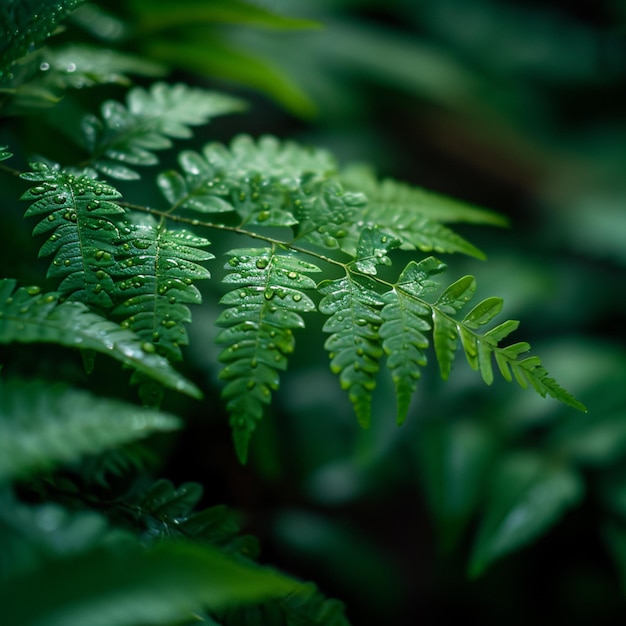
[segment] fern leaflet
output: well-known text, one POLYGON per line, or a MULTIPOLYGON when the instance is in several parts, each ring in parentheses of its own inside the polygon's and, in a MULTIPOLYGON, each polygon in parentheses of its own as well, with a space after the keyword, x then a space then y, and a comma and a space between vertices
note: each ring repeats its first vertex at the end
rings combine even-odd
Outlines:
POLYGON ((153 432, 172 430, 180 426, 179 420, 173 416, 105 398, 97 398, 86 392, 59 385, 51 385, 42 381, 9 380, 0 384, 0 480, 24 476, 29 472, 76 460, 86 454, 95 454, 116 446, 145 437, 153 432))
POLYGON ((387 357, 387 365, 391 372, 396 389, 397 406, 397 421, 400 425, 406 418, 411 398, 417 387, 417 382, 421 376, 420 368, 426 365, 427 360, 425 350, 430 343, 426 335, 431 329, 430 318, 430 308, 420 300, 422 296, 438 288, 438 284, 430 278, 446 269, 444 265, 431 256, 418 263, 411 261, 401 273, 394 288, 382 296, 386 304, 381 312, 382 324, 380 328, 380 335, 383 341, 383 348, 387 357))
POLYGON ((7 151, 8 146, 0 146, 0 161, 5 160, 13 156, 12 153, 11 153, 7 151))
POLYGON ((216 339, 217 343, 226 346, 218 358, 226 364, 219 376, 228 382, 222 393, 227 402, 236 450, 240 459, 245 463, 249 441, 257 420, 261 419, 264 405, 270 401, 271 393, 279 384, 278 370, 286 369, 288 356, 295 349, 292 329, 305 327, 300 313, 315 310, 314 302, 301 290, 316 288, 316 283, 305 274, 320 271, 318 267, 295 257, 277 254, 272 248, 236 249, 228 253, 231 257, 226 267, 230 272, 223 281, 239 285, 236 289, 228 293, 221 299, 221 303, 229 306, 219 317, 216 323, 224 328, 216 339))
POLYGON ((243 105, 240 101, 225 95, 188 87, 183 84, 169 85, 165 83, 154 83, 149 91, 139 87, 134 88, 128 92, 126 106, 116 101, 108 100, 101 107, 101 119, 93 115, 84 116, 82 123, 82 133, 85 146, 90 152, 92 165, 105 175, 119 179, 138 179, 139 174, 126 165, 143 166, 156 164, 158 160, 153 151, 168 148, 172 145, 170 138, 188 138, 192 135, 189 126, 205 123, 213 117, 241 110, 243 105))
MULTIPOLYGON (((236 211, 244 225, 293 226, 306 216, 307 206, 317 198, 323 198, 327 176, 336 170, 336 164, 326 151, 306 149, 290 142, 281 143, 273 137, 262 137, 256 142, 246 135, 235 137, 229 148, 216 142, 206 145, 201 155, 190 151, 183 152, 178 159, 184 175, 174 171, 163 173, 158 180, 161 190, 174 209, 187 209, 204 213, 220 213, 236 211)), ((324 223, 320 220, 315 227, 324 223)))
POLYGON ((193 384, 172 368, 166 359, 155 353, 154 345, 143 340, 133 332, 89 310, 84 304, 77 302, 60 302, 60 293, 42 293, 38 287, 23 287, 16 289, 16 280, 0 279, 0 343, 18 342, 22 343, 45 342, 104 353, 116 359, 166 386, 195 397, 201 397, 201 393, 193 384))
POLYGON ((67 171, 41 163, 34 163, 32 172, 22 173, 21 178, 39 183, 23 194, 22 199, 33 202, 24 215, 40 217, 44 216, 34 228, 33 234, 46 234, 52 232, 40 250, 40 257, 55 254, 47 275, 60 281, 57 289, 66 297, 106 309, 112 307, 113 301, 111 295, 114 289, 110 273, 120 235, 118 226, 112 218, 125 212, 115 201, 122 195, 117 190, 85 174, 76 175, 67 171))
POLYGON ((379 360, 383 352, 379 331, 382 321, 380 310, 384 302, 373 288, 371 282, 347 274, 344 278, 323 282, 318 291, 324 296, 319 305, 320 312, 331 317, 324 324, 323 330, 331 334, 324 344, 330 354, 332 371, 339 375, 342 388, 348 391, 349 397, 355 409, 358 420, 365 428, 369 425, 371 417, 371 394, 376 385, 376 375, 379 369, 379 360))
POLYGON ((201 295, 192 281, 211 277, 208 271, 198 263, 215 257, 201 248, 209 245, 209 241, 184 230, 167 230, 164 220, 158 222, 150 216, 141 215, 126 224, 126 232, 117 263, 113 271, 119 280, 115 285, 117 299, 122 302, 112 313, 122 319, 121 326, 130 328, 146 341, 153 343, 158 353, 172 360, 182 360, 180 346, 189 343, 184 325, 192 320, 187 303, 201 303, 201 295))

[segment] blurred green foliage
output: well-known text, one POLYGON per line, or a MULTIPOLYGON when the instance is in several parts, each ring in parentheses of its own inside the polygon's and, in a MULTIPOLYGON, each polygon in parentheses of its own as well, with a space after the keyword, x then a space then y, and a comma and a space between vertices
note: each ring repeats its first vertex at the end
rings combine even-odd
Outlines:
MULTIPOLYGON (((205 484, 206 504, 225 502, 242 512, 244 527, 260 537, 268 560, 286 570, 317 581, 325 591, 346 600, 353 624, 452 623, 469 617, 483 624, 569 623, 608 622, 623 610, 626 585, 626 344, 624 334, 626 242, 625 3, 608 0, 580 8, 565 2, 534 3, 488 0, 324 0, 232 2, 134 2, 85 3, 55 38, 55 63, 44 69, 35 54, 11 68, 14 76, 29 76, 16 87, 0 83, 6 107, 48 107, 39 118, 12 118, 0 128, 0 142, 22 159, 48 142, 51 157, 79 150, 65 143, 64 122, 101 101, 98 84, 128 85, 130 74, 148 78, 170 72, 194 84, 227 89, 254 101, 249 113, 236 122, 236 129, 292 136, 331 147, 341 159, 368 162, 381 172, 487 207, 508 217, 511 229, 497 234, 468 225, 458 229, 488 254, 488 263, 457 257, 448 260, 453 272, 480 274, 479 296, 496 293, 505 300, 505 316, 520 320, 550 369, 590 410, 582 415, 496 381, 489 390, 462 364, 443 385, 434 371, 426 371, 403 428, 396 428, 392 380, 383 381, 374 394, 371 428, 359 429, 347 399, 335 385, 313 319, 283 380, 272 419, 261 423, 249 470, 239 468, 232 457, 222 409, 212 405, 199 409, 184 399, 170 399, 165 408, 188 419, 190 425, 178 440, 159 444, 164 473, 176 481, 196 480, 205 484), (74 67, 71 45, 92 46, 92 66, 74 67), (96 56, 100 44, 113 50, 106 59, 96 56)), ((194 316, 186 365, 194 380, 213 389, 216 383, 215 310, 210 303, 194 316)), ((37 282, 36 250, 16 211, 3 212, 3 265, 30 282, 37 282)), ((26 563, 36 558, 15 538, 15 520, 2 519, 3 546, 26 563)), ((51 538, 65 546, 57 513, 45 511, 31 523, 42 527, 54 515, 51 538)), ((37 370, 54 371, 54 355, 42 350, 37 370)), ((225 127, 199 131, 197 144, 231 130, 225 127)), ((3 175, 3 195, 16 197, 18 184, 3 175)), ((216 255, 237 245, 227 235, 215 247, 216 255)), ((83 380, 79 365, 66 364, 70 379, 83 380)), ((76 538, 96 533, 86 521, 76 538)), ((147 183, 139 195, 149 204, 152 192, 147 183)), ((117 462, 104 456, 98 471, 117 462)), ((73 563, 75 577, 85 574, 80 563, 73 563)), ((163 554, 161 568, 178 555, 163 554)), ((152 516, 151 527, 168 528, 152 516)), ((29 374, 32 362, 20 365, 29 374)))

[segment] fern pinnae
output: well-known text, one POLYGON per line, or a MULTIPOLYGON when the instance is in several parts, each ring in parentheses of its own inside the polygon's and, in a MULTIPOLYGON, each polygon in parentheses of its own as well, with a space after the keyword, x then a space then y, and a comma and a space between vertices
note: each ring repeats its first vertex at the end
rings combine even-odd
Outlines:
POLYGON ((135 215, 126 225, 127 231, 115 271, 117 281, 115 286, 117 299, 120 303, 112 313, 121 320, 121 326, 132 329, 145 341, 151 343, 158 353, 174 361, 182 359, 180 346, 188 344, 188 336, 184 324, 191 322, 191 314, 187 305, 201 303, 201 294, 193 282, 198 280, 210 278, 210 273, 201 263, 215 257, 203 248, 211 244, 208 240, 183 229, 169 230, 163 218, 158 221, 148 215, 135 215))
POLYGON ((387 366, 391 372, 396 391, 397 405, 397 421, 399 425, 406 419, 411 398, 417 387, 417 383, 421 375, 421 368, 427 364, 425 349, 430 345, 426 334, 433 328, 429 319, 431 310, 420 298, 438 288, 438 283, 430 278, 446 269, 445 265, 431 256, 417 263, 412 260, 404 269, 392 289, 383 295, 385 305, 381 312, 382 324, 380 328, 380 334, 387 359, 387 366))
POLYGON ((207 123, 212 117, 242 110, 244 104, 239 100, 223 94, 190 87, 180 83, 173 85, 158 81, 147 90, 137 86, 128 92, 126 106, 114 100, 106 101, 101 108, 101 119, 94 115, 86 115, 82 121, 82 131, 83 143, 91 155, 89 162, 100 172, 113 178, 130 180, 139 178, 137 172, 127 165, 139 166, 153 165, 159 161, 154 151, 169 148, 172 144, 171 138, 182 139, 191 137, 189 126, 207 123))
POLYGON ((8 159, 12 156, 13 156, 12 153, 7 150, 8 146, 0 146, 0 161, 2 161, 8 159))
POLYGON ((144 341, 133 332, 89 310, 82 302, 62 302, 60 293, 42 293, 39 287, 16 287, 16 281, 11 279, 0 279, 0 344, 16 342, 23 343, 45 342, 107 354, 162 384, 197 398, 202 397, 199 389, 170 366, 166 359, 155 353, 154 344, 144 341))
POLYGON ((221 299, 221 303, 229 307, 220 314, 216 323, 224 328, 215 339, 217 343, 225 346, 218 359, 225 364, 219 377, 228 382, 221 393, 227 402, 236 450, 240 459, 245 462, 251 435, 263 413, 263 405, 269 403, 272 392, 279 386, 279 370, 286 369, 288 356, 294 349, 293 329, 304 327, 304 322, 300 314, 315 310, 314 302, 302 291, 316 288, 316 283, 305 274, 320 271, 317 266, 294 257, 277 253, 274 248, 234 249, 227 254, 231 257, 225 267, 230 270, 223 282, 238 285, 221 299))
POLYGON ((39 183, 23 194, 21 199, 32 201, 24 216, 42 217, 33 230, 34 235, 50 233, 40 250, 40 256, 54 255, 47 277, 58 279, 58 290, 69 299, 76 300, 105 309, 112 307, 113 282, 110 274, 120 237, 120 232, 114 218, 126 212, 115 202, 122 196, 117 190, 91 177, 89 173, 77 174, 42 163, 33 163, 31 172, 21 174, 23 179, 39 183))
POLYGON ((317 291, 324 296, 319 305, 320 312, 329 316, 323 327, 323 331, 331 334, 323 346, 329 351, 331 372, 339 375, 341 387, 346 390, 353 405, 359 422, 365 427, 369 426, 371 415, 371 397, 376 384, 376 375, 379 369, 379 360, 383 353, 379 332, 382 321, 380 310, 385 302, 374 289, 369 279, 348 273, 342 278, 323 282, 317 291))
POLYGON ((36 470, 74 461, 87 454, 96 454, 128 442, 144 438, 153 432, 174 430, 180 426, 180 421, 171 415, 131 405, 111 399, 97 398, 86 392, 62 385, 36 380, 26 382, 19 379, 11 379, 7 381, 0 381, 0 481, 29 474, 36 470), (63 434, 62 440, 58 438, 61 430, 63 434))

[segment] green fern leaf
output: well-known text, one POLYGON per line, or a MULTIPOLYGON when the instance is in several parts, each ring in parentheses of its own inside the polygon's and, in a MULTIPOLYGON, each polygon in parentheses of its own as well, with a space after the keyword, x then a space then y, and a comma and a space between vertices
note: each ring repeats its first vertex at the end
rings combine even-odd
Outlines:
POLYGON ((12 153, 11 153, 7 151, 8 146, 0 146, 0 161, 5 160, 13 156, 12 153))
POLYGON ((135 179, 140 176, 128 166, 144 166, 156 164, 158 160, 153 151, 168 148, 172 145, 170 138, 188 138, 192 135, 189 126, 203 124, 213 117, 241 110, 243 106, 240 101, 225 95, 177 84, 155 83, 149 91, 139 87, 129 90, 126 106, 110 99, 101 106, 102 119, 92 115, 83 118, 82 133, 85 146, 90 152, 93 166, 105 175, 120 179, 135 179))
POLYGON ((202 155, 189 151, 181 153, 179 161, 184 176, 176 172, 167 172, 159 177, 159 187, 174 210, 179 208, 208 213, 218 213, 236 211, 244 224, 257 224, 267 226, 293 226, 299 221, 295 215, 306 185, 314 180, 323 180, 327 173, 336 170, 336 164, 327 152, 303 148, 292 142, 281 143, 273 137, 262 137, 256 142, 246 135, 235 137, 229 148, 216 142, 205 146, 202 155))
POLYGON ((42 293, 38 287, 22 287, 16 290, 16 281, 11 279, 0 279, 0 343, 27 343, 42 342, 95 351, 106 354, 139 371, 166 386, 195 397, 201 397, 200 391, 189 381, 172 368, 166 359, 155 353, 154 345, 143 341, 133 332, 90 311, 84 304, 77 302, 59 302, 60 293, 42 293))
POLYGON ((215 611, 231 606, 264 601, 298 592, 301 584, 268 568, 262 568, 252 563, 230 558, 211 546, 184 541, 162 541, 155 547, 146 550, 137 546, 127 537, 109 540, 91 549, 71 552, 61 557, 46 560, 12 577, 0 590, 0 602, 5 623, 26 626, 128 626, 132 624, 168 625, 186 622, 205 608, 215 611))
POLYGON ((179 420, 173 416, 104 398, 97 398, 88 393, 62 385, 54 385, 41 381, 10 380, 6 382, 0 382, 0 481, 25 476, 36 471, 49 468, 60 463, 72 462, 87 454, 96 454, 113 447, 148 436, 152 432, 172 430, 179 427, 179 420))
MULTIPOLYGON (((348 190, 358 189, 367 195, 367 204, 360 214, 360 220, 365 224, 377 225, 380 229, 399 239, 403 249, 412 250, 417 249, 427 252, 433 251, 441 253, 462 253, 481 259, 485 258, 484 253, 442 223, 450 221, 505 225, 507 220, 497 214, 461 203, 390 179, 379 181, 368 168, 351 167, 341 173, 340 180, 348 190)), ((342 244, 342 249, 352 252, 360 234, 362 226, 352 226, 348 236, 342 244)))
POLYGON ((387 255, 388 251, 399 246, 400 241, 391 237, 377 228, 365 228, 361 234, 357 248, 357 255, 355 263, 356 268, 361 272, 372 275, 377 274, 377 265, 385 265, 389 266, 392 264, 391 260, 387 255))
POLYGON ((400 275, 396 284, 392 290, 383 295, 385 305, 381 312, 382 323, 380 330, 384 351, 387 356, 387 366, 391 371, 396 390, 397 406, 397 421, 400 425, 406 418, 411 398, 417 387, 417 382, 421 376, 421 369, 427 362, 425 351, 429 344, 426 333, 431 330, 430 317, 430 308, 421 301, 421 297, 437 288, 438 284, 430 278, 446 269, 445 265, 430 256, 419 263, 410 262, 400 275))
POLYGON ((456 322, 449 317, 464 307, 471 298, 475 290, 476 286, 474 278, 470 276, 465 276, 448 287, 441 295, 433 307, 432 312, 434 325, 433 330, 433 341, 440 368, 441 377, 446 380, 449 376, 458 346, 458 332, 456 322))
POLYGON ((340 177, 342 183, 347 189, 360 191, 366 194, 371 204, 372 213, 384 212, 384 207, 388 207, 389 213, 406 212, 418 213, 429 219, 443 223, 451 222, 498 226, 506 226, 508 222, 507 218, 495 212, 484 209, 401 182, 388 178, 378 180, 374 173, 369 167, 360 165, 351 165, 342 170, 340 177))
POLYGON ((59 280, 58 290, 66 297, 104 308, 110 308, 113 303, 111 296, 114 289, 110 273, 120 236, 118 226, 112 218, 125 212, 115 201, 122 195, 113 188, 85 174, 78 175, 40 163, 34 163, 32 172, 22 173, 21 178, 39 183, 23 194, 22 199, 32 201, 24 216, 45 217, 34 227, 33 235, 51 233, 40 249, 40 257, 55 254, 47 276, 59 280))
POLYGON ((319 288, 319 292, 324 296, 319 305, 320 312, 330 316, 322 329, 331 334, 325 343, 325 348, 329 351, 331 360, 331 371, 339 375, 341 387, 347 391, 359 421, 365 427, 369 426, 371 415, 371 394, 376 385, 375 376, 379 369, 379 360, 383 352, 379 331, 382 320, 379 310, 386 303, 373 289, 370 283, 349 275, 337 280, 325 281, 319 288))
POLYGON ((250 438, 258 420, 262 417, 263 405, 269 403, 272 391, 279 387, 279 370, 286 368, 288 355, 294 351, 294 341, 292 329, 304 327, 304 322, 300 314, 314 310, 315 304, 302 290, 315 289, 316 283, 305 274, 320 271, 318 267, 294 257, 278 254, 271 248, 233 250, 229 252, 230 260, 226 266, 231 272, 225 277, 224 282, 239 285, 236 289, 226 294, 220 302, 230 307, 222 312, 216 323, 224 328, 216 339, 218 344, 226 346, 218 358, 226 364, 219 377, 228 381, 222 393, 227 402, 236 450, 240 459, 245 463, 250 438))
POLYGON ((586 411, 584 405, 556 383, 542 366, 538 356, 519 358, 530 350, 530 345, 524 341, 504 347, 499 346, 499 342, 518 327, 518 321, 509 320, 483 333, 478 332, 479 328, 491 322, 502 310, 502 299, 492 297, 485 299, 468 312, 462 320, 456 319, 457 314, 464 308, 473 296, 476 286, 475 279, 471 276, 465 276, 448 287, 430 307, 433 321, 433 340, 442 378, 448 379, 458 347, 459 337, 469 366, 480 372, 486 384, 491 384, 493 380, 492 354, 502 375, 510 383, 514 378, 523 389, 531 385, 542 397, 548 395, 576 409, 586 411))
POLYGON ((16 61, 31 52, 53 33, 66 16, 84 2, 84 0, 5 0, 0 6, 0 82, 11 81, 12 77, 9 71, 16 61))
POLYGON ((201 296, 193 281, 211 277, 207 269, 198 264, 215 257, 201 248, 209 245, 209 241, 184 230, 167 230, 164 219, 158 222, 150 216, 135 216, 126 226, 125 243, 120 246, 121 252, 114 270, 115 277, 119 279, 115 286, 117 300, 122 302, 112 313, 121 320, 121 326, 132 329, 145 341, 153 343, 157 352, 171 360, 182 360, 180 346, 189 343, 184 324, 191 321, 191 315, 187 304, 200 304, 201 296))

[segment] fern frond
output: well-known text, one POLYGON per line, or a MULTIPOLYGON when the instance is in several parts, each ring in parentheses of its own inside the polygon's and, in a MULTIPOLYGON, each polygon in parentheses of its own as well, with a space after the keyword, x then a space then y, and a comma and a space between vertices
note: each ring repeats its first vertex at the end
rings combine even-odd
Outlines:
POLYGON ((271 392, 279 386, 279 370, 287 368, 287 356, 293 352, 294 342, 292 329, 305 327, 300 313, 315 310, 314 302, 301 290, 315 289, 316 283, 305 274, 320 271, 318 267, 294 257, 278 254, 271 248, 233 250, 228 253, 231 258, 226 266, 230 271, 223 282, 236 284, 237 288, 224 296, 220 302, 230 307, 220 314, 216 323, 226 328, 215 338, 218 344, 226 346, 219 356, 220 361, 226 364, 219 377, 228 381, 221 395, 226 399, 237 453, 242 462, 246 460, 249 441, 257 420, 261 419, 264 405, 270 401, 271 392))
POLYGON ((205 145, 202 155, 189 151, 183 152, 178 159, 184 175, 174 171, 162 174, 158 180, 161 190, 173 208, 187 209, 204 213, 216 213, 236 211, 244 224, 258 224, 266 226, 293 226, 298 220, 295 214, 301 201, 301 196, 307 187, 324 180, 326 176, 336 170, 336 163, 327 151, 304 148, 292 142, 280 142, 272 136, 262 137, 256 142, 246 134, 235 138, 228 147, 218 143, 205 145))
POLYGON ((127 223, 117 263, 113 271, 117 280, 115 287, 116 300, 121 302, 113 312, 121 321, 122 327, 130 328, 144 340, 155 345, 156 351, 171 360, 182 360, 180 346, 189 343, 184 324, 191 321, 191 315, 187 304, 201 302, 201 296, 193 281, 211 277, 208 271, 200 263, 215 257, 201 248, 209 245, 209 241, 184 230, 168 230, 164 220, 158 222, 149 215, 133 216, 133 220, 127 223))
POLYGON ((5 623, 23 626, 85 626, 126 626, 134 624, 168 625, 187 622, 204 609, 215 611, 231 606, 264 601, 297 592, 301 584, 269 568, 263 568, 252 563, 230 558, 211 546, 184 541, 164 541, 149 549, 139 547, 127 537, 109 540, 91 549, 73 552, 58 558, 45 560, 38 565, 11 577, 0 589, 0 602, 5 623))
POLYGON ((207 123, 213 117, 241 110, 243 106, 241 101, 222 94, 189 87, 183 84, 170 85, 162 82, 152 85, 149 91, 139 87, 129 90, 126 100, 126 106, 116 101, 108 100, 101 107, 101 119, 93 115, 84 116, 82 123, 82 134, 85 146, 91 154, 91 162, 97 170, 110 177, 120 179, 135 179, 140 176, 128 166, 145 166, 155 164, 159 161, 153 151, 168 148, 172 145, 170 138, 188 138, 192 135, 189 126, 207 123))
POLYGON ((235 512, 222 504, 198 511, 193 511, 202 497, 203 489, 199 483, 188 482, 176 487, 168 480, 157 480, 146 492, 132 502, 124 511, 127 516, 130 510, 133 520, 133 526, 145 529, 145 537, 155 540, 171 537, 189 538, 218 547, 228 553, 237 554, 246 558, 256 558, 259 552, 258 543, 255 537, 240 534, 240 527, 235 512))
POLYGON ((381 312, 382 324, 380 328, 380 336, 383 341, 383 348, 387 358, 387 366, 391 371, 396 390, 397 406, 397 421, 399 425, 406 419, 411 398, 417 387, 417 383, 421 375, 421 368, 427 364, 425 349, 430 345, 426 334, 431 330, 430 315, 430 308, 421 301, 422 296, 438 288, 438 284, 430 278, 442 272, 446 266, 430 256, 418 263, 411 261, 401 273, 394 288, 382 296, 386 304, 381 312))
POLYGON ((0 161, 8 159, 12 156, 13 156, 12 153, 8 152, 7 150, 8 146, 0 146, 0 161))
POLYGON ((433 340, 442 378, 447 380, 457 351, 459 338, 468 362, 471 368, 480 372, 486 384, 491 384, 493 380, 492 355, 493 355, 503 377, 510 382, 514 378, 523 389, 531 385, 542 397, 548 395, 578 410, 586 411, 584 405, 556 383, 542 366, 538 356, 519 358, 531 348, 527 342, 520 342, 502 348, 498 343, 516 329, 519 322, 509 320, 483 333, 478 332, 479 327, 486 325, 502 310, 502 299, 492 297, 482 301, 467 313, 463 319, 457 319, 457 314, 463 310, 471 299, 476 288, 475 279, 471 276, 465 276, 446 288, 434 304, 430 305, 433 322, 433 340))
POLYGON ((341 173, 339 179, 348 190, 357 189, 366 195, 367 203, 359 215, 361 224, 350 229, 348 237, 342 242, 342 249, 352 254, 363 224, 376 226, 400 240, 402 248, 408 250, 418 249, 425 252, 454 253, 461 253, 481 259, 486 257, 478 248, 444 225, 445 222, 465 222, 498 225, 506 225, 506 220, 500 215, 481 209, 402 183, 389 179, 378 181, 372 172, 366 168, 352 167, 341 173))
POLYGON ((384 206, 391 213, 408 210, 440 223, 468 223, 480 225, 505 226, 509 223, 507 218, 500 214, 402 182, 389 178, 379 180, 369 167, 360 165, 352 165, 343 169, 340 174, 340 180, 347 189, 360 191, 366 195, 371 205, 370 213, 384 212, 384 206))
POLYGON ((121 195, 117 190, 85 174, 78 175, 40 163, 33 163, 32 171, 20 175, 24 179, 39 183, 24 193, 21 198, 32 202, 24 216, 43 217, 33 230, 34 235, 51 233, 40 249, 40 256, 55 255, 48 271, 48 277, 57 279, 59 292, 68 298, 106 309, 112 306, 113 283, 110 273, 120 236, 118 226, 112 218, 126 212, 115 202, 121 195))
POLYGON ((11 78, 9 71, 16 61, 32 51, 53 33, 66 16, 83 3, 85 0, 5 0, 0 6, 0 83, 11 78))
POLYGON ((86 392, 62 385, 52 385, 43 381, 0 380, 0 481, 24 476, 63 463, 72 462, 87 454, 96 454, 113 447, 145 437, 154 432, 174 430, 180 426, 179 420, 173 416, 105 398, 97 398, 86 392))
POLYGON ((380 335, 380 327, 383 321, 379 313, 384 301, 368 282, 349 274, 344 278, 323 282, 318 290, 324 296, 319 305, 320 312, 331 317, 324 324, 323 330, 331 334, 325 343, 325 348, 330 352, 331 370, 339 376, 341 387, 347 390, 359 421, 365 428, 369 425, 371 417, 371 394, 376 385, 376 375, 379 369, 379 360, 383 353, 380 335))
POLYGON ((154 345, 143 340, 133 332, 89 310, 82 302, 60 302, 60 293, 42 293, 38 287, 21 287, 16 290, 16 281, 11 279, 0 279, 0 343, 24 343, 45 342, 104 353, 116 359, 166 386, 195 397, 202 397, 198 388, 172 368, 165 358, 155 353, 154 345))

